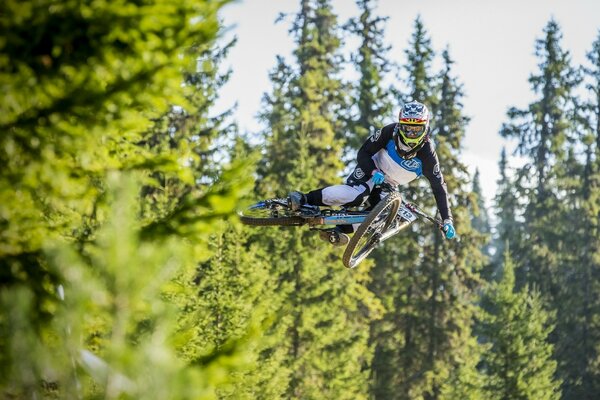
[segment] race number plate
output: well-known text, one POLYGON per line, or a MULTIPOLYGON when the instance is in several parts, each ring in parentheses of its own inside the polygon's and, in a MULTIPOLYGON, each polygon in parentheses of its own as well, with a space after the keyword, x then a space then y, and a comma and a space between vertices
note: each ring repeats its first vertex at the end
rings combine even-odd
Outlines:
POLYGON ((398 214, 405 220, 409 222, 412 222, 416 220, 417 218, 412 212, 405 207, 403 206, 401 206, 398 211, 398 214))

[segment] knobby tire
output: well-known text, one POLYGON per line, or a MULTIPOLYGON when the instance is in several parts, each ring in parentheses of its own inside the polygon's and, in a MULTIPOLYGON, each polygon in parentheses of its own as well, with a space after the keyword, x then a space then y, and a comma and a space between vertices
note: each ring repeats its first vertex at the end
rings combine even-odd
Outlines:
POLYGON ((401 196, 397 193, 392 193, 379 202, 368 215, 363 223, 359 226, 349 242, 343 255, 343 263, 346 268, 354 268, 374 250, 379 241, 373 241, 371 237, 367 238, 367 243, 360 248, 357 249, 361 239, 368 234, 383 233, 388 229, 396 217, 399 208, 401 203, 401 196), (384 212, 388 212, 388 214, 383 222, 383 227, 381 231, 369 232, 371 226, 384 212))
POLYGON ((264 203, 271 204, 272 200, 267 200, 263 202, 263 206, 258 205, 262 202, 256 203, 245 210, 239 213, 240 220, 244 225, 259 226, 299 226, 305 224, 306 220, 300 216, 286 215, 289 210, 284 206, 279 205, 270 206, 266 206, 264 203), (276 210, 285 215, 275 216, 271 214, 276 210))

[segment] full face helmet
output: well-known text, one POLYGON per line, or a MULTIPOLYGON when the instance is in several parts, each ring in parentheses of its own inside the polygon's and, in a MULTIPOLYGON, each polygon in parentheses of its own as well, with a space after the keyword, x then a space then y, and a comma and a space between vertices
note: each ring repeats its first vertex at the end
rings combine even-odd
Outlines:
POLYGON ((417 101, 411 101, 403 106, 399 114, 399 122, 394 132, 394 136, 397 150, 402 157, 414 156, 418 150, 422 147, 429 129, 430 113, 427 107, 423 104, 417 101))

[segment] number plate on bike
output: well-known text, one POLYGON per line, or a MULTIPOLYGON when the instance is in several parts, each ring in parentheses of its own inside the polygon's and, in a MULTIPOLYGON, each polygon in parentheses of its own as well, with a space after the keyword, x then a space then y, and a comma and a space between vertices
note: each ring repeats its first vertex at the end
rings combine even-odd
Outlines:
POLYGON ((398 211, 398 215, 399 215, 405 220, 409 222, 412 222, 416 220, 418 218, 412 212, 405 207, 403 206, 401 206, 398 211))

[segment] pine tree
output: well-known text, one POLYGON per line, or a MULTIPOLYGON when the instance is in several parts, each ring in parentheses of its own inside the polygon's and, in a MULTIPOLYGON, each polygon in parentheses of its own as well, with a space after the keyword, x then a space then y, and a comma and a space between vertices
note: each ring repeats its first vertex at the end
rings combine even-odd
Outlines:
MULTIPOLYGON (((201 0, 199 11, 194 3, 173 6, 173 13, 164 13, 162 4, 151 2, 143 7, 132 5, 125 12, 122 4, 94 4, 82 6, 77 1, 67 1, 56 7, 52 1, 9 3, 1 16, 2 32, 11 32, 3 43, 0 76, 5 95, 0 101, 2 134, 0 149, 0 159, 3 165, 0 194, 2 214, 5 227, 1 232, 3 265, 9 284, 19 282, 19 276, 30 277, 29 284, 36 285, 46 279, 53 280, 42 265, 34 266, 44 241, 56 239, 78 240, 91 234, 98 205, 102 198, 103 175, 107 169, 143 169, 162 164, 184 173, 174 158, 154 160, 135 143, 150 123, 149 119, 164 112, 169 102, 185 104, 184 93, 179 84, 180 70, 194 61, 182 56, 182 49, 192 45, 197 38, 210 39, 216 32, 215 15, 222 3, 209 5, 201 0), (200 15, 206 23, 195 24, 180 15, 200 15)), ((54 297, 43 286, 36 286, 36 295, 54 297)))
MULTIPOLYGON (((428 321, 426 314, 420 312, 426 302, 422 291, 427 285, 426 273, 421 269, 425 253, 418 242, 413 237, 417 235, 423 235, 424 226, 414 224, 405 241, 396 245, 404 253, 395 256, 390 253, 391 261, 402 260, 400 267, 396 264, 388 264, 385 268, 399 268, 403 273, 400 287, 389 289, 396 293, 395 312, 390 317, 397 322, 396 328, 402 335, 401 347, 393 346, 398 365, 398 373, 392 381, 384 382, 384 386, 396 385, 403 397, 412 397, 422 395, 423 372, 428 370, 425 359, 426 345, 421 339, 422 327, 426 326, 428 321)), ((405 93, 409 93, 412 99, 423 102, 432 110, 436 103, 434 91, 435 84, 431 66, 434 56, 430 38, 419 16, 414 23, 414 29, 409 46, 405 51, 408 61, 405 68, 408 75, 405 93)), ((426 202, 431 196, 424 181, 408 190, 403 191, 404 195, 418 204, 432 204, 426 202)))
POLYGON ((560 220, 559 213, 561 202, 553 188, 556 187, 556 166, 560 167, 569 153, 565 150, 566 140, 569 135, 570 106, 572 110, 572 89, 577 86, 579 79, 575 70, 571 67, 569 53, 560 48, 561 32, 557 23, 551 19, 544 29, 545 37, 536 41, 536 54, 540 61, 540 75, 533 75, 529 78, 533 91, 541 97, 522 111, 512 107, 507 114, 511 122, 503 125, 501 132, 502 136, 518 138, 517 154, 532 158, 530 162, 525 166, 523 172, 530 194, 527 200, 529 204, 524 215, 526 227, 524 241, 528 242, 528 246, 524 248, 524 254, 515 253, 526 276, 527 281, 539 288, 543 296, 556 292, 557 261, 552 255, 560 252, 556 245, 560 238, 556 233, 553 221, 560 220))
MULTIPOLYGON (((274 312, 270 303, 273 297, 269 295, 269 289, 275 285, 274 278, 269 272, 269 264, 256 246, 247 246, 248 228, 229 225, 223 233, 214 235, 210 243, 213 253, 210 259, 200 263, 195 273, 194 285, 182 295, 180 300, 185 306, 186 311, 181 321, 182 330, 189 338, 181 350, 187 360, 195 360, 210 352, 223 350, 230 343, 242 339, 245 343, 245 364, 230 377, 230 384, 217 387, 218 398, 277 398, 283 395, 284 385, 273 385, 277 380, 286 379, 289 371, 282 369, 276 364, 274 369, 269 362, 260 362, 260 369, 258 363, 261 351, 268 345, 263 339, 249 340, 248 335, 253 330, 259 332, 269 325, 270 314, 274 312)), ((186 286, 188 282, 182 281, 181 285, 186 286)))
MULTIPOLYGON (((582 115, 579 99, 572 94, 581 80, 571 66, 568 53, 560 48, 560 32, 556 23, 551 20, 545 30, 545 39, 538 41, 537 54, 542 59, 539 76, 532 76, 533 90, 541 96, 528 110, 514 114, 526 118, 531 129, 522 131, 521 152, 533 151, 534 157, 527 167, 537 175, 534 179, 529 172, 519 173, 525 185, 517 191, 521 201, 530 203, 523 213, 521 246, 516 252, 524 277, 523 282, 537 285, 547 302, 557 313, 556 328, 551 338, 556 347, 556 357, 558 361, 558 376, 563 380, 562 393, 566 399, 587 398, 595 396, 598 371, 595 359, 598 340, 593 326, 598 306, 592 294, 598 281, 594 276, 594 255, 597 241, 590 240, 590 233, 597 235, 597 199, 594 187, 593 145, 597 142, 591 122, 593 113, 582 115)), ((513 123, 505 132, 513 135, 519 132, 513 123)))
POLYGON ((472 211, 473 217, 471 222, 474 229, 481 233, 486 234, 490 234, 491 230, 491 226, 486 206, 485 205, 485 200, 482 192, 480 178, 480 173, 477 167, 472 180, 472 192, 476 198, 473 202, 475 204, 476 208, 472 211))
MULTIPOLYGON (((386 120, 392 112, 392 104, 389 100, 390 89, 384 91, 383 80, 392 68, 388 55, 390 48, 383 43, 384 29, 383 24, 387 22, 388 18, 373 15, 374 0, 358 0, 357 4, 361 12, 360 16, 349 21, 346 28, 349 32, 359 37, 360 41, 360 46, 357 53, 351 57, 351 61, 358 69, 360 78, 352 96, 357 101, 354 105, 356 112, 347 128, 348 134, 346 140, 350 154, 354 156, 357 148, 372 134, 386 124, 386 120)), ((391 89, 391 93, 395 94, 396 90, 391 89)))
MULTIPOLYGON (((429 70, 433 55, 425 29, 419 19, 415 23, 413 46, 408 52, 411 93, 420 93, 435 104, 432 133, 451 193, 459 199, 454 206, 454 212, 461 239, 460 246, 443 242, 439 232, 430 229, 429 225, 417 224, 414 233, 407 232, 406 240, 398 238, 390 249, 376 259, 378 269, 384 268, 374 280, 373 289, 377 293, 393 293, 392 299, 384 300, 388 313, 381 323, 376 323, 372 330, 377 347, 374 363, 374 395, 378 398, 476 398, 480 397, 481 379, 476 369, 480 350, 471 334, 471 324, 475 310, 472 305, 472 287, 477 283, 477 273, 484 261, 479 249, 484 239, 470 228, 469 197, 466 187, 469 177, 465 166, 458 161, 465 126, 468 120, 461 112, 461 88, 451 74, 452 61, 446 51, 443 55, 446 67, 437 78, 429 70), (410 235, 423 237, 418 242, 410 235)), ((428 208, 435 209, 428 182, 422 181, 407 194, 428 208)))
POLYGON ((482 320, 481 337, 490 347, 483 355, 483 369, 486 375, 486 399, 560 399, 559 382, 554 379, 557 363, 552 358, 553 346, 547 341, 553 328, 551 321, 552 315, 544 310, 539 292, 529 293, 527 286, 515 293, 514 266, 507 249, 501 280, 490 287, 484 299, 488 312, 482 320))
POLYGON ((431 40, 425 28, 420 16, 415 19, 414 26, 414 30, 409 43, 410 48, 405 51, 407 58, 407 63, 405 67, 408 77, 406 81, 408 88, 407 92, 410 96, 406 101, 415 100, 424 103, 431 109, 435 110, 437 103, 437 98, 433 91, 435 78, 431 72, 432 63, 435 56, 435 53, 431 45, 431 40))
MULTIPOLYGON (((358 99, 354 107, 356 112, 349 124, 347 141, 350 155, 354 158, 358 147, 377 129, 390 122, 385 120, 390 116, 392 107, 382 87, 382 81, 392 68, 386 56, 390 48, 382 43, 383 25, 388 19, 373 15, 373 2, 362 0, 357 2, 361 13, 359 17, 350 21, 348 25, 349 30, 360 38, 360 46, 356 56, 351 59, 357 67, 360 77, 353 98, 358 99)), ((375 321, 371 324, 370 341, 375 348, 375 352, 371 368, 371 393, 378 398, 388 398, 394 395, 394 389, 390 389, 393 377, 397 369, 396 350, 399 343, 399 337, 393 315, 388 312, 394 310, 395 297, 401 292, 402 270, 394 267, 402 256, 402 249, 408 247, 398 242, 410 243, 410 239, 394 238, 394 242, 388 242, 374 252, 371 258, 375 260, 375 267, 371 271, 372 283, 368 286, 381 300, 388 314, 380 321, 375 321)), ((360 268, 364 270, 367 266, 365 262, 360 268)), ((392 89, 392 94, 396 95, 397 90, 392 89)), ((351 163, 356 162, 352 158, 351 163)))
POLYGON ((588 364, 583 379, 586 395, 600 392, 600 366, 597 361, 600 350, 599 345, 600 341, 599 332, 600 299, 593 294, 600 292, 600 241, 592 238, 600 238, 600 93, 600 32, 587 56, 592 68, 585 70, 592 83, 586 87, 591 93, 591 102, 590 106, 591 114, 590 122, 591 134, 588 138, 582 191, 584 202, 583 207, 587 230, 583 232, 582 265, 587 265, 584 276, 583 305, 583 320, 586 327, 584 336, 591 336, 584 343, 588 364))
MULTIPOLYGON (((495 198, 495 206, 497 219, 496 230, 496 234, 494 238, 494 246, 495 252, 492 269, 486 276, 489 280, 496 279, 503 263, 503 259, 505 250, 505 244, 509 244, 512 249, 519 249, 523 242, 522 226, 519 222, 520 215, 519 213, 522 208, 516 193, 520 193, 522 186, 518 177, 511 178, 508 174, 509 167, 505 149, 503 147, 499 163, 500 178, 497 182, 498 191, 495 198)), ((519 279, 519 271, 516 271, 518 288, 522 286, 523 279, 519 279)))
MULTIPOLYGON (((216 394, 220 398, 280 398, 287 387, 282 383, 288 378, 289 371, 281 366, 282 352, 276 350, 270 360, 260 360, 261 368, 256 368, 261 352, 273 350, 265 339, 249 340, 248 335, 268 327, 275 309, 267 305, 274 297, 266 295, 265 289, 275 285, 268 271, 270 260, 249 245, 250 230, 222 223, 215 226, 208 244, 213 256, 199 263, 196 269, 177 276, 175 280, 181 291, 170 299, 180 308, 180 336, 187 338, 179 350, 187 362, 194 362, 213 352, 225 351, 238 340, 245 343, 245 363, 228 377, 227 384, 217 386, 216 394)), ((158 171, 153 175, 154 181, 144 189, 146 216, 169 214, 191 192, 203 192, 218 184, 219 176, 225 166, 219 159, 247 159, 248 146, 240 139, 230 144, 227 135, 235 132, 234 125, 225 125, 230 111, 214 117, 210 115, 219 90, 229 77, 230 71, 219 73, 219 66, 234 41, 221 48, 217 44, 189 50, 197 54, 195 70, 184 72, 184 85, 194 89, 188 96, 188 107, 173 106, 169 112, 157 121, 142 143, 160 156, 175 152, 185 152, 185 158, 194 175, 193 181, 183 181, 169 171, 158 171)))
MULTIPOLYGON (((598 316, 600 312, 598 297, 594 295, 600 286, 600 278, 597 273, 599 266, 598 258, 599 250, 598 238, 599 214, 598 201, 600 181, 598 156, 599 116, 598 85, 600 81, 600 39, 593 44, 593 50, 587 56, 593 68, 584 68, 589 82, 587 86, 591 94, 589 103, 579 108, 581 112, 577 114, 576 129, 580 134, 576 139, 584 145, 580 154, 573 154, 559 181, 561 191, 569 193, 568 213, 569 229, 568 236, 564 239, 565 247, 570 250, 561 256, 561 269, 568 271, 568 275, 562 281, 557 303, 558 312, 557 335, 557 354, 560 361, 560 371, 563 378, 563 397, 569 399, 592 399, 600 389, 598 385, 600 373, 597 363, 599 337, 598 332, 598 316)), ((572 154, 580 149, 574 147, 572 154)))
MULTIPOLYGON (((379 311, 378 303, 366 289, 367 270, 348 271, 340 268, 339 254, 318 243, 314 233, 297 229, 293 231, 286 230, 266 231, 261 234, 264 249, 272 258, 272 274, 277 277, 281 316, 269 332, 278 349, 285 349, 287 355, 283 367, 292 371, 285 396, 293 398, 365 398, 369 377, 364 367, 370 364, 371 352, 368 346, 368 332, 364 327, 379 311)), ((258 186, 261 196, 281 195, 292 189, 306 190, 334 183, 339 180, 338 173, 342 168, 340 160, 342 143, 336 138, 342 125, 341 112, 344 96, 342 83, 339 77, 340 65, 338 28, 329 1, 302 0, 291 30, 297 46, 294 52, 296 63, 291 67, 281 58, 272 74, 273 92, 265 97, 266 106, 263 118, 268 123, 265 156, 260 169, 261 178, 258 186)))
MULTIPOLYGON (((177 323, 182 311, 170 300, 178 290, 172 279, 194 271, 197 261, 210 255, 207 240, 215 221, 230 217, 238 198, 248 190, 247 164, 241 161, 221 171, 213 186, 201 192, 187 193, 170 211, 140 218, 143 202, 138 193, 158 173, 168 172, 187 184, 194 184, 194 170, 177 158, 186 152, 167 152, 160 158, 139 143, 148 127, 174 103, 186 108, 190 87, 182 87, 181 70, 193 70, 197 62, 186 49, 210 46, 218 31, 217 12, 224 2, 146 2, 143 6, 128 2, 81 4, 75 1, 7 3, 0 20, 3 32, 10 32, 0 46, 0 79, 6 95, 0 101, 0 123, 5 133, 0 140, 0 190, 3 246, 0 255, 2 286, 0 326, 1 394, 9 397, 212 398, 218 385, 228 381, 228 373, 245 364, 241 339, 232 341, 187 363, 177 354, 182 336, 177 323)), ((243 339, 253 341, 251 331, 243 339)))
POLYGON ((470 334, 475 310, 472 306, 474 299, 474 290, 478 284, 478 274, 486 260, 481 251, 486 238, 471 227, 473 203, 470 188, 470 176, 465 165, 459 159, 466 126, 469 120, 464 114, 462 108, 462 87, 453 75, 453 62, 447 49, 442 53, 443 67, 438 80, 439 104, 434 114, 432 135, 451 197, 455 225, 460 233, 460 242, 454 243, 443 240, 439 232, 434 232, 431 238, 422 246, 424 254, 422 268, 426 276, 429 295, 422 313, 427 315, 428 321, 423 333, 427 340, 427 366, 431 369, 426 398, 435 399, 443 398, 444 387, 448 387, 447 379, 454 380, 456 386, 451 389, 467 394, 470 399, 478 397, 480 380, 476 368, 480 351, 470 334), (462 369, 457 368, 462 364, 462 369))
MULTIPOLYGON (((156 119, 139 144, 148 147, 159 156, 175 152, 182 153, 181 157, 185 159, 197 177, 195 184, 199 187, 212 183, 218 175, 219 168, 222 164, 223 151, 219 151, 226 147, 228 137, 234 132, 235 127, 229 120, 233 110, 226 111, 218 115, 212 115, 219 91, 228 81, 232 70, 221 73, 220 68, 223 61, 237 41, 233 40, 222 45, 217 41, 193 46, 186 51, 196 62, 183 72, 183 84, 186 90, 186 105, 172 104, 166 114, 156 119)), ((163 176, 156 179, 165 180, 163 176)))
MULTIPOLYGON (((420 227, 414 225, 411 229, 389 241, 373 255, 376 266, 373 271, 373 282, 370 287, 382 300, 386 310, 383 320, 374 322, 371 328, 372 341, 375 346, 375 355, 372 368, 372 393, 377 398, 411 397, 415 395, 412 391, 418 377, 424 369, 421 349, 415 343, 418 339, 417 326, 422 323, 418 309, 419 295, 423 278, 419 267, 423 253, 414 236, 420 235, 420 227)), ((434 54, 431 48, 431 41, 420 19, 416 19, 410 48, 405 51, 409 62, 405 67, 408 77, 406 81, 407 88, 401 92, 412 94, 411 98, 425 103, 429 106, 433 96, 433 77, 430 68, 434 54)), ((422 200, 430 196, 422 185, 411 185, 411 187, 401 188, 403 195, 420 204, 422 200)))

